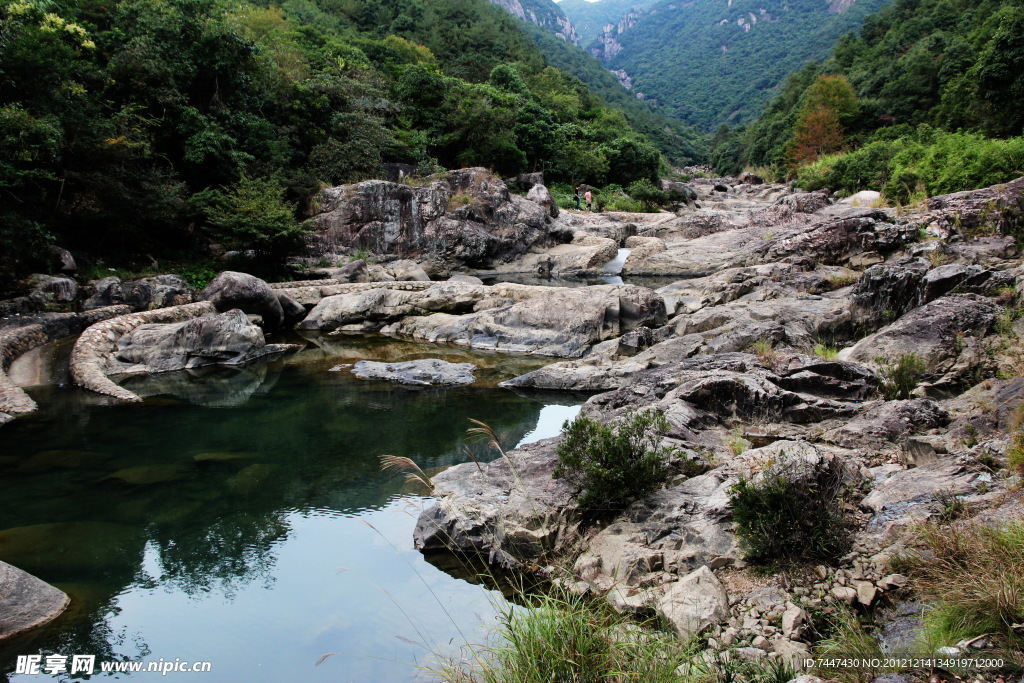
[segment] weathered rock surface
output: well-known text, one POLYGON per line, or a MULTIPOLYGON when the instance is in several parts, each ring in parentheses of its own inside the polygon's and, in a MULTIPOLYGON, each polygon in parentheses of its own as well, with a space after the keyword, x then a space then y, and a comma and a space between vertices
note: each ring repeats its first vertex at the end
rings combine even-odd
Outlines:
POLYGON ((121 400, 137 402, 142 399, 132 392, 119 386, 109 379, 106 374, 108 361, 113 353, 118 339, 141 325, 152 323, 177 323, 215 312, 214 304, 206 301, 169 308, 121 315, 92 325, 81 334, 72 351, 70 363, 70 373, 75 384, 89 390, 121 400))
MULTIPOLYGON (((473 384, 476 380, 474 373, 476 366, 471 363, 452 363, 437 359, 425 359, 395 363, 388 363, 372 361, 358 361, 351 369, 352 374, 362 379, 384 380, 408 385, 429 386, 451 386, 473 384)), ((341 370, 340 366, 331 370, 341 370)))
POLYGON ((664 322, 663 301, 650 289, 625 285, 611 285, 574 289, 506 284, 490 286, 443 282, 422 289, 374 288, 323 298, 298 327, 328 331, 355 326, 361 329, 375 328, 385 335, 456 344, 484 349, 565 357, 580 356, 596 343, 616 337, 636 327, 664 322))
POLYGON ((868 524, 869 531, 884 532, 918 521, 922 521, 936 511, 936 496, 941 493, 947 496, 958 496, 974 491, 981 481, 987 481, 980 472, 974 471, 955 459, 950 458, 937 461, 921 467, 891 472, 881 471, 877 477, 871 492, 862 502, 862 506, 875 513, 868 524))
POLYGON ((722 585, 708 567, 702 566, 671 585, 658 604, 658 611, 684 639, 688 639, 728 618, 729 614, 729 597, 722 585))
POLYGON ((0 560, 0 641, 50 622, 62 613, 70 602, 69 597, 61 591, 31 575, 0 560))
POLYGON ((602 595, 614 591, 613 602, 620 609, 635 611, 651 611, 658 605, 661 586, 704 566, 718 567, 730 565, 740 557, 735 536, 732 532, 727 491, 736 480, 721 469, 685 481, 679 486, 659 491, 629 507, 618 519, 595 535, 574 565, 574 572, 602 595))
MULTIPOLYGON (((626 236, 624 247, 633 249, 626 271, 675 275, 682 279, 657 291, 666 303, 667 324, 649 323, 595 342, 586 352, 508 381, 504 387, 600 391, 583 406, 582 414, 610 424, 636 408, 661 410, 671 426, 664 440, 712 470, 688 479, 681 475, 589 533, 570 574, 555 580, 575 591, 600 593, 618 610, 660 615, 684 634, 708 628, 708 648, 751 660, 775 658, 798 665, 810 650, 809 611, 841 604, 867 609, 891 593, 898 600, 909 579, 893 573, 886 562, 909 542, 902 534, 920 520, 948 516, 951 500, 963 502, 975 523, 1003 523, 1024 514, 1001 469, 1024 388, 1021 379, 985 379, 997 371, 1019 375, 1023 327, 1004 307, 1024 292, 1024 273, 1011 240, 1000 236, 917 243, 921 226, 934 235, 942 223, 935 211, 909 216, 861 205, 832 204, 827 193, 755 193, 726 179, 695 181, 702 208, 673 217, 629 215, 640 236, 626 236), (740 475, 757 481, 783 465, 788 479, 807 483, 823 467, 854 494, 843 509, 852 532, 852 552, 814 568, 813 578, 762 581, 745 571, 732 524, 729 491, 740 475), (925 362, 924 382, 908 400, 883 400, 880 390, 901 355, 913 352, 925 362)), ((568 493, 549 477, 555 462, 554 441, 531 453, 523 488, 542 490, 543 505, 531 511, 506 466, 502 480, 469 464, 444 472, 443 501, 420 518, 419 547, 444 548, 438 537, 457 538, 459 550, 483 552, 508 568, 539 566, 576 539, 577 512, 568 493)), ((982 198, 1000 195, 1010 208, 993 229, 1014 225, 1018 201, 998 188, 954 200, 982 215, 982 198)), ((578 215, 567 211, 566 220, 579 234, 578 215)))
POLYGON ((897 448, 908 436, 948 424, 950 420, 949 413, 934 401, 926 399, 915 399, 904 401, 886 401, 874 402, 868 405, 866 412, 836 428, 824 432, 820 437, 826 442, 850 448, 860 448, 873 450, 897 448))
POLYGON ((430 277, 419 264, 412 260, 404 259, 395 261, 387 265, 386 269, 391 276, 397 281, 418 281, 425 282, 430 281, 430 277))
POLYGON ((479 469, 472 463, 457 465, 435 476, 433 480, 438 501, 419 516, 414 533, 414 545, 419 550, 486 554, 491 562, 509 568, 520 568, 526 562, 563 549, 576 538, 578 523, 574 510, 570 509, 571 491, 563 482, 552 478, 557 439, 546 439, 517 449, 479 469))
POLYGON ((241 310, 236 309, 225 313, 205 315, 179 323, 156 323, 139 325, 119 338, 112 355, 107 361, 106 374, 112 375, 165 372, 184 369, 193 369, 210 365, 239 365, 294 349, 292 345, 266 344, 262 330, 251 323, 241 310))
POLYGON ((35 401, 20 387, 10 380, 8 373, 14 360, 29 351, 49 342, 79 333, 92 324, 129 312, 125 306, 117 306, 80 313, 46 313, 29 316, 20 320, 23 325, 0 328, 0 425, 9 421, 13 416, 33 412, 37 407, 35 401))
POLYGON ((415 187, 375 180, 327 189, 321 195, 321 213, 313 218, 318 232, 309 239, 309 250, 315 256, 345 253, 349 248, 368 249, 375 253, 438 262, 443 268, 462 267, 484 268, 520 257, 532 247, 566 241, 572 236, 552 218, 550 210, 530 200, 510 194, 502 181, 480 167, 453 171, 428 186, 415 187))
POLYGON ((42 303, 52 302, 59 303, 67 303, 75 300, 78 293, 78 285, 74 280, 68 277, 57 277, 44 274, 34 274, 28 278, 26 285, 30 290, 29 298, 42 303))
POLYGON ((854 346, 841 352, 840 357, 877 368, 887 364, 895 365, 901 356, 912 353, 924 363, 923 379, 934 386, 955 385, 966 381, 987 361, 981 340, 993 325, 1000 310, 999 306, 991 300, 975 294, 952 294, 935 300, 912 310, 882 330, 861 340, 854 346))
POLYGON ((225 312, 237 308, 247 313, 261 316, 268 329, 279 329, 284 321, 284 312, 276 292, 264 281, 251 275, 234 271, 223 271, 199 294, 199 300, 212 302, 218 312, 225 312))
POLYGON ((194 302, 196 294, 193 288, 177 275, 161 275, 153 277, 124 282, 113 276, 92 282, 93 294, 83 303, 83 309, 87 310, 115 305, 126 305, 134 312, 187 304, 194 302))

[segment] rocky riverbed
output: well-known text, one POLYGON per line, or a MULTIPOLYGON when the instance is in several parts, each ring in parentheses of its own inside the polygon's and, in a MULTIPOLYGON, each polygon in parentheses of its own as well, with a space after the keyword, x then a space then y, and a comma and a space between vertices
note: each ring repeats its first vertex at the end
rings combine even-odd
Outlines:
POLYGON ((271 285, 243 273, 224 272, 202 293, 169 276, 130 283, 36 276, 23 297, 4 303, 4 330, 0 335, 0 423, 33 407, 4 373, 16 356, 51 339, 85 330, 72 356, 72 376, 83 386, 126 401, 140 398, 117 384, 120 375, 250 360, 289 349, 265 342, 264 333, 294 327, 327 335, 372 334, 552 358, 552 363, 504 383, 511 389, 591 391, 583 414, 609 423, 638 408, 656 408, 670 421, 665 443, 680 455, 669 485, 598 524, 585 520, 566 485, 552 477, 557 439, 538 442, 485 466, 457 465, 433 477, 438 501, 419 518, 415 542, 425 552, 479 552, 503 567, 540 573, 571 590, 600 594, 621 611, 660 616, 683 635, 704 634, 712 648, 734 648, 742 657, 800 660, 814 643, 809 614, 843 604, 864 610, 905 597, 908 579, 888 567, 915 523, 939 514, 951 495, 980 519, 1019 519, 1023 510, 1018 479, 1004 468, 1007 445, 1024 388, 1023 325, 1016 312, 1024 292, 1024 270, 1012 232, 1019 228, 1024 179, 994 188, 935 198, 915 212, 837 202, 827 192, 801 193, 784 186, 719 179, 692 184, 692 200, 671 213, 606 215, 557 210, 540 184, 524 199, 481 169, 465 169, 421 188, 376 180, 326 191, 308 257, 335 259, 339 266, 306 273, 315 278, 271 285), (736 483, 788 459, 835 470, 854 494, 845 513, 853 531, 850 551, 838 561, 772 577, 750 572, 734 528, 729 492, 736 483), (585 278, 620 257, 622 278, 657 276, 673 282, 656 290, 634 283, 575 288, 480 281, 496 273, 585 278), (911 353, 921 364, 904 396, 893 398, 894 367, 911 353), (58 301, 86 312, 25 317, 35 303, 58 301), (376 252, 370 259, 351 259, 357 249, 376 252), (55 315, 74 321, 55 332, 55 315))

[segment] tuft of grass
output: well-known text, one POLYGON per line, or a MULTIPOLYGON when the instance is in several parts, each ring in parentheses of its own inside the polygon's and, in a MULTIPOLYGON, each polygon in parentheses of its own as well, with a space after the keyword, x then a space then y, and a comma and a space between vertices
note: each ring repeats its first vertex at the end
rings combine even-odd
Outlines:
POLYGON ((745 452, 750 447, 751 443, 744 438, 742 427, 738 426, 731 431, 728 439, 726 439, 726 446, 732 451, 734 455, 738 456, 745 452))
POLYGON ((950 646, 962 639, 985 635, 991 638, 1009 661, 1024 661, 1024 581, 1024 522, 1018 520, 1001 526, 986 526, 979 524, 941 525, 932 523, 919 526, 916 530, 920 550, 907 552, 901 559, 901 565, 923 597, 934 602, 936 607, 925 614, 925 631, 931 641, 950 646))
POLYGON ((501 609, 495 638, 488 644, 470 647, 470 652, 459 661, 448 661, 435 673, 447 683, 544 683, 554 681, 576 683, 612 683, 630 681, 660 683, 680 680, 675 669, 691 660, 698 651, 677 638, 665 634, 643 631, 626 616, 616 614, 605 602, 557 591, 528 598, 528 610, 506 602, 501 609))
POLYGON ((484 205, 480 199, 471 195, 463 193, 456 193, 451 196, 448 201, 448 211, 453 211, 462 207, 469 207, 475 211, 481 211, 484 205))
POLYGON ((886 400, 909 399, 912 393, 917 387, 926 370, 925 362, 917 356, 915 352, 901 354, 894 362, 883 357, 876 357, 874 361, 880 365, 880 388, 886 400))
POLYGON ((821 641, 815 649, 815 656, 823 658, 836 658, 861 661, 863 666, 831 668, 822 671, 831 679, 860 683, 863 679, 870 680, 889 669, 878 667, 871 668, 871 663, 885 661, 886 655, 882 650, 880 642, 862 625, 856 613, 851 609, 843 605, 836 605, 825 626, 829 637, 821 641))
POLYGON ((1011 431, 1010 442, 1007 448, 1006 454, 1007 458, 1007 465, 1011 470, 1020 475, 1024 475, 1024 404, 1020 404, 1017 408, 1011 421, 1011 431))
POLYGON ((837 357, 840 349, 837 346, 823 342, 818 342, 813 348, 813 352, 816 357, 827 359, 833 359, 837 357))
POLYGON ((760 339, 751 345, 750 350, 758 359, 762 364, 768 367, 772 367, 778 362, 779 358, 778 354, 774 348, 774 343, 769 339, 760 339))
POLYGON ((951 490, 946 489, 938 491, 933 495, 933 501, 938 505, 939 511, 939 517, 942 522, 947 524, 962 518, 968 515, 970 511, 969 507, 962 497, 951 490))
POLYGON ((1015 339, 1016 336, 1013 329, 1014 324, 1020 316, 1021 310, 1011 303, 1004 306, 997 318, 994 324, 994 331, 1003 338, 1010 339, 1015 339))
POLYGON ((928 253, 928 258, 930 263, 933 268, 943 265, 947 262, 948 258, 947 254, 937 249, 934 249, 928 253))
POLYGON ((846 494, 841 470, 826 461, 811 463, 800 458, 787 457, 783 452, 777 461, 753 478, 741 478, 729 492, 735 531, 748 561, 769 566, 780 566, 790 562, 805 560, 833 561, 849 548, 850 537, 843 512, 846 494))
POLYGON ((840 289, 854 284, 859 280, 860 276, 854 273, 842 273, 829 276, 829 284, 832 290, 840 289))

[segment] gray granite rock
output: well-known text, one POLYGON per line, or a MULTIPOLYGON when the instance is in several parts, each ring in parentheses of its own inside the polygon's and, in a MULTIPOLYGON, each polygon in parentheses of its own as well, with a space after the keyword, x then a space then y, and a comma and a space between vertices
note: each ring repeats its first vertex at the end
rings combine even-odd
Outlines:
MULTIPOLYGON (((452 386, 473 384, 476 380, 474 373, 476 366, 471 363, 452 363, 437 359, 418 360, 394 363, 388 363, 372 361, 358 361, 351 369, 352 374, 362 379, 389 381, 407 385, 428 386, 452 386)), ((338 370, 341 366, 330 369, 338 370)))

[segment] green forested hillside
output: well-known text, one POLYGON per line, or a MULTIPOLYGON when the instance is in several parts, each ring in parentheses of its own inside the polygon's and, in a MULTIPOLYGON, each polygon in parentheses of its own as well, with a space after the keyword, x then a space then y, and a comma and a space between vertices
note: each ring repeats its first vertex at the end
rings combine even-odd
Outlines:
POLYGON ((543 52, 552 65, 578 78, 605 102, 621 110, 633 128, 647 136, 672 163, 680 166, 705 161, 709 152, 709 137, 693 126, 668 117, 661 108, 640 100, 620 84, 617 78, 596 59, 580 49, 535 26, 525 26, 525 30, 543 52))
POLYGON ((55 239, 68 248, 126 259, 238 237, 245 216, 257 213, 268 218, 258 226, 268 250, 279 252, 294 240, 303 208, 319 187, 379 175, 381 162, 404 162, 424 166, 486 165, 506 174, 543 167, 554 180, 627 183, 657 174, 658 151, 579 81, 552 67, 511 16, 483 0, 288 0, 281 6, 220 0, 82 0, 58 4, 43 0, 19 0, 0 7, 0 261, 26 260, 55 239))
POLYGON ((799 121, 807 116, 809 93, 827 74, 846 78, 856 98, 856 112, 840 122, 841 145, 838 151, 858 149, 841 160, 831 158, 804 174, 808 181, 842 190, 870 184, 876 189, 888 188, 888 194, 903 200, 915 192, 941 192, 1024 172, 1019 144, 995 146, 985 137, 1021 136, 1024 128, 1024 4, 1018 0, 896 0, 876 15, 868 16, 860 32, 843 37, 823 65, 813 64, 790 76, 780 96, 772 102, 761 119, 750 127, 718 132, 714 159, 722 170, 735 170, 745 165, 770 165, 796 172, 791 154, 799 121))
POLYGON ((692 2, 663 1, 646 10, 636 24, 616 37, 622 48, 607 65, 614 69, 623 69, 632 77, 634 89, 661 103, 669 114, 711 131, 721 123, 737 124, 755 119, 787 74, 807 61, 825 58, 838 38, 861 24, 865 16, 881 7, 885 0, 863 0, 830 3, 816 0, 698 0, 692 2), (832 11, 833 6, 844 11, 832 11))
POLYGON ((634 9, 641 10, 653 5, 659 0, 600 0, 596 2, 590 2, 586 0, 561 0, 559 6, 572 22, 576 29, 576 33, 582 46, 588 46, 598 37, 606 24, 614 24, 629 11, 634 9))

